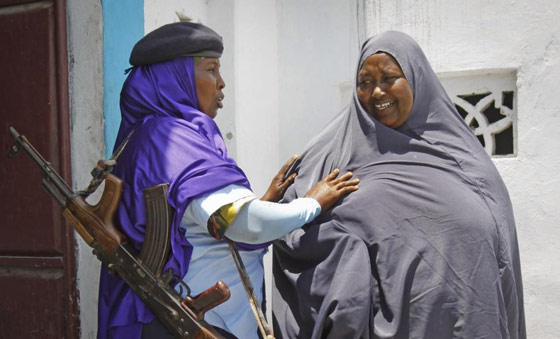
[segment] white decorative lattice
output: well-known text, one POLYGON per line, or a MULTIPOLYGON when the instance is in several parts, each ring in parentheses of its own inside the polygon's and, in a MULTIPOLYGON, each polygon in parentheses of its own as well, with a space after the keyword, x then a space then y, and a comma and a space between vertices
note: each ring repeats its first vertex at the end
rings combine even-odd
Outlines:
POLYGON ((489 155, 496 156, 513 156, 517 154, 516 139, 516 123, 517 119, 516 100, 517 94, 515 85, 516 73, 511 70, 493 70, 491 71, 461 72, 442 73, 438 75, 448 94, 467 124, 478 138, 489 155))
MULTIPOLYGON (((489 155, 496 157, 513 156, 517 154, 516 138, 517 134, 516 128, 517 116, 516 99, 517 95, 516 86, 516 73, 512 70, 478 71, 441 73, 438 76, 458 111, 480 141, 489 155)), ((354 87, 354 83, 350 81, 339 83, 340 107, 348 103, 351 98, 354 87)))

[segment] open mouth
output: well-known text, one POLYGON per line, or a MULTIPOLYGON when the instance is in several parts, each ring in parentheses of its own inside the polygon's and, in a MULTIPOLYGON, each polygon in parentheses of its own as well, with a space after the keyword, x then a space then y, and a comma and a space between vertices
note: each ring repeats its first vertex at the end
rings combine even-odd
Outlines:
POLYGON ((388 102, 387 102, 379 104, 374 104, 375 109, 379 111, 382 111, 387 109, 395 105, 395 101, 390 101, 388 102))
POLYGON ((224 99, 224 96, 220 96, 222 97, 218 97, 217 100, 217 104, 218 108, 221 108, 219 109, 223 108, 223 104, 222 100, 224 99))

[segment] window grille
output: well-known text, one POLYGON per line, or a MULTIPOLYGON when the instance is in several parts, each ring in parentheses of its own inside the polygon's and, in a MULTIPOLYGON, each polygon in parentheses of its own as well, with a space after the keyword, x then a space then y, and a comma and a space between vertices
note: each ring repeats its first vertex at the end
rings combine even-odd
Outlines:
MULTIPOLYGON (((516 82, 516 73, 512 70, 499 70, 495 71, 459 72, 439 73, 439 78, 459 113, 477 137, 489 155, 496 157, 511 157, 517 154, 516 138, 517 134, 517 112, 516 103, 517 99, 516 82)), ((354 87, 353 81, 346 81, 339 84, 340 104, 341 109, 351 98, 354 87)))
POLYGON ((489 155, 496 157, 517 155, 516 138, 516 129, 517 115, 516 102, 515 71, 498 70, 474 73, 456 72, 439 74, 440 80, 461 116, 477 137, 489 155))

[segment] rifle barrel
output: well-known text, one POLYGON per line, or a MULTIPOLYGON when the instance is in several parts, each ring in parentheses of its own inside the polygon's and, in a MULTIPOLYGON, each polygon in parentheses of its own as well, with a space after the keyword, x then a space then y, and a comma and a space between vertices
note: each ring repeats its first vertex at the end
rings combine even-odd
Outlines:
POLYGON ((42 182, 43 186, 47 192, 49 192, 61 206, 66 207, 67 207, 67 200, 61 195, 59 191, 54 188, 51 181, 45 178, 43 178, 42 182))
MULTIPOLYGON (((71 188, 67 185, 63 178, 55 171, 47 160, 43 158, 41 154, 28 142, 25 136, 21 135, 12 127, 10 127, 10 131, 12 135, 16 141, 26 152, 36 164, 40 167, 44 177, 48 178, 48 180, 54 184, 61 194, 65 196, 65 200, 70 200, 74 195, 71 188)), ((49 192, 53 192, 50 189, 49 192)))

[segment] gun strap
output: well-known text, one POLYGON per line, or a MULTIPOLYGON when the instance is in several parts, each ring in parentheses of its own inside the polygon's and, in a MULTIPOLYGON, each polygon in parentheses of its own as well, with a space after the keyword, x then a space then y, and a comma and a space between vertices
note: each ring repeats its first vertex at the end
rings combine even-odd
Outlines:
POLYGON ((97 166, 91 171, 92 179, 86 189, 78 191, 77 194, 81 196, 85 199, 95 191, 103 181, 106 175, 111 172, 115 164, 116 166, 116 161, 126 146, 130 138, 135 131, 133 128, 126 137, 108 160, 103 161, 103 160, 98 161, 97 166))
POLYGON ((274 335, 265 318, 255 293, 254 289, 244 265, 241 257, 234 242, 229 239, 227 239, 230 250, 240 276, 242 282, 244 287, 252 310, 258 325, 260 333, 264 339, 274 339, 274 335))

